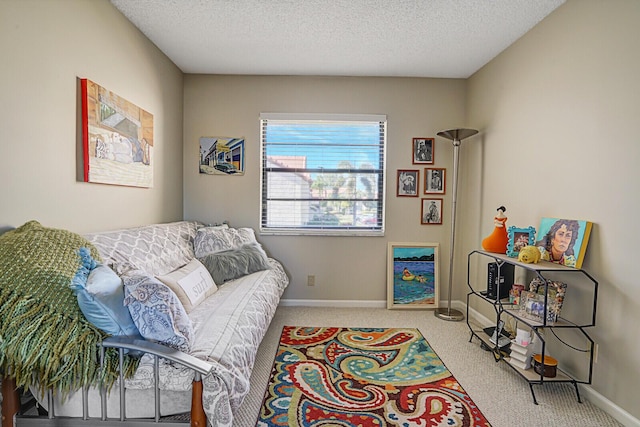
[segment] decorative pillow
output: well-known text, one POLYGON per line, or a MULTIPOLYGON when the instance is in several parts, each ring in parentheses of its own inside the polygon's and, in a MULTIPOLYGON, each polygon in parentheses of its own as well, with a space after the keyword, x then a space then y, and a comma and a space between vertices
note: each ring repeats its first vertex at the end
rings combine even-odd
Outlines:
POLYGON ((124 301, 141 335, 146 339, 160 343, 185 352, 189 352, 194 335, 193 325, 180 301, 174 292, 160 281, 141 270, 132 270, 123 276, 125 297, 124 301))
POLYGON ((271 268, 266 254, 258 242, 243 245, 238 248, 215 253, 204 256, 200 260, 211 274, 215 282, 219 284, 259 271, 271 268))
POLYGON ((211 254, 238 248, 244 244, 256 242, 255 233, 252 228, 235 228, 213 227, 204 227, 197 230, 194 242, 195 256, 198 258, 211 254))
POLYGON ((177 296, 181 302, 186 312, 189 313, 198 305, 208 297, 217 291, 217 287, 209 272, 201 262, 196 259, 194 259, 186 265, 166 275, 156 277, 170 288, 177 296))
POLYGON ((124 305, 124 291, 122 281, 110 267, 99 265, 91 270, 85 283, 80 282, 74 279, 71 286, 77 298, 81 310, 89 322, 106 333, 112 335, 123 335, 141 337, 128 309, 124 305))

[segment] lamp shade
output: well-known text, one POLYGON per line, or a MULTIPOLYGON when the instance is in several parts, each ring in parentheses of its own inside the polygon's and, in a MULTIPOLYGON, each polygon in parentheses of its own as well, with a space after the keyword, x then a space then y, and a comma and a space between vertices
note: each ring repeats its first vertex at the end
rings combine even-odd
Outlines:
POLYGON ((474 135, 478 133, 478 130, 472 129, 467 129, 461 128, 463 129, 454 129, 442 131, 438 132, 437 135, 444 138, 455 141, 456 140, 460 141, 474 135))

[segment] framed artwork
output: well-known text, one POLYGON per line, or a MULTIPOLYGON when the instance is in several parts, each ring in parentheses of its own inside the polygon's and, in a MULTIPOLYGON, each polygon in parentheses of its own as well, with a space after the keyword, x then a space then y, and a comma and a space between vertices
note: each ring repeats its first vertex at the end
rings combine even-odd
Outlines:
POLYGON ((244 157, 245 149, 245 142, 244 138, 213 137, 201 137, 199 142, 200 146, 199 171, 201 174, 218 175, 227 175, 240 176, 244 175, 244 169, 245 161, 244 157))
POLYGON ((425 177, 424 194, 445 194, 446 184, 446 168, 425 168, 425 177))
POLYGON ((442 212, 443 198, 421 198, 421 224, 442 224, 442 212))
POLYGON ((388 242, 387 279, 388 288, 387 297, 387 309, 416 309, 437 308, 439 299, 439 243, 398 243, 388 242))
POLYGON ((397 197, 418 197, 419 175, 419 170, 397 170, 397 197))
POLYGON ((553 218, 542 218, 537 238, 535 244, 539 249, 542 255, 542 259, 570 267, 577 268, 581 268, 587 248, 588 241, 592 227, 592 223, 587 221, 553 218))
POLYGON ((152 158, 154 141, 153 124, 153 115, 132 103, 88 79, 80 79, 81 99, 81 116, 84 178, 84 182, 141 187, 151 187, 153 183, 153 169, 152 158))
POLYGON ((506 254, 510 257, 517 257, 521 249, 528 245, 534 245, 535 241, 535 233, 536 231, 534 227, 530 226, 526 228, 518 228, 514 226, 510 226, 507 230, 508 236, 507 250, 506 254))
POLYGON ((434 138, 413 138, 413 164, 434 164, 434 138))

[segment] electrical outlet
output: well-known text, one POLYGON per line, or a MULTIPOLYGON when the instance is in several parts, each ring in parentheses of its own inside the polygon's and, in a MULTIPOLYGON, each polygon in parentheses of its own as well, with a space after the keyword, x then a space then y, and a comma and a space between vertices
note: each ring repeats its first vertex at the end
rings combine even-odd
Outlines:
POLYGON ((308 275, 307 281, 307 285, 310 286, 315 286, 315 282, 316 278, 315 275, 308 275))
POLYGON ((594 347, 593 350, 594 354, 593 357, 594 363, 597 363, 598 361, 598 355, 599 345, 596 343, 594 343, 594 347))

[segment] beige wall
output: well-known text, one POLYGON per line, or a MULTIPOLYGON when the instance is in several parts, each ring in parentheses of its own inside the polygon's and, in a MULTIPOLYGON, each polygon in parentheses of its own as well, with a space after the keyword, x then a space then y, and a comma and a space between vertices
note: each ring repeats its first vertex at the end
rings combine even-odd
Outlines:
POLYGON ((0 226, 18 226, 31 219, 39 220, 43 225, 71 229, 79 232, 102 230, 146 223, 182 219, 182 72, 171 62, 106 0, 2 0, 0 4, 0 51, 3 57, 0 67, 0 206, 0 226), (83 183, 77 180, 78 78, 88 78, 132 102, 154 115, 154 187, 149 189, 83 183))
MULTIPOLYGON (((259 228, 259 113, 264 112, 298 112, 387 114, 388 120, 386 236, 382 237, 362 237, 258 236, 268 251, 284 263, 291 278, 291 284, 283 297, 290 299, 352 300, 386 301, 386 262, 387 242, 440 242, 443 257, 441 283, 447 283, 448 271, 449 211, 450 191, 445 197, 445 225, 420 225, 420 198, 396 197, 396 169, 419 169, 421 180, 424 176, 424 165, 412 165, 412 137, 434 137, 437 131, 463 122, 465 85, 464 80, 447 80, 396 78, 263 77, 186 75, 185 80, 185 137, 184 142, 185 218, 214 222, 228 220, 232 225, 259 228), (202 175, 198 173, 199 140, 201 136, 246 137, 246 172, 244 176, 202 175), (308 274, 316 275, 316 286, 307 287, 308 274)), ((451 168, 452 146, 445 140, 438 140, 435 149, 435 166, 451 168)), ((442 297, 446 297, 446 286, 442 285, 442 297)))
MULTIPOLYGON (((379 300, 386 299, 386 242, 419 241, 441 242, 441 299, 446 298, 449 217, 446 211, 444 226, 419 225, 419 199, 395 197, 395 170, 411 168, 410 141, 415 136, 433 136, 439 130, 457 126, 474 126, 482 132, 463 143, 454 300, 463 300, 466 292, 466 254, 491 232, 492 217, 498 204, 508 206, 509 225, 536 226, 543 215, 592 220, 595 224, 584 266, 600 283, 597 325, 591 332, 600 347, 592 388, 639 419, 636 388, 640 380, 640 342, 635 326, 640 320, 640 300, 633 267, 637 227, 632 217, 640 208, 638 193, 640 146, 634 127, 640 114, 639 4, 636 0, 570 0, 469 80, 218 76, 184 76, 180 71, 105 0, 1 0, 0 5, 0 51, 5 59, 0 67, 0 228, 36 219, 49 226, 70 228, 80 232, 179 219, 228 220, 234 225, 258 227, 259 179, 258 116, 260 112, 380 113, 388 115, 387 234, 384 238, 295 237, 259 236, 270 253, 283 261, 292 279, 286 299, 379 300), (155 121, 154 188, 144 189, 81 183, 77 181, 77 77, 88 77, 152 113, 155 121), (197 173, 198 141, 199 136, 245 136, 247 145, 247 172, 243 177, 205 176, 197 173), (306 287, 307 274, 316 274, 316 287, 306 287)), ((451 147, 446 141, 436 138, 436 165, 451 171, 451 147)), ((448 190, 444 209, 452 202, 448 190)))
MULTIPOLYGON (((481 143, 473 146, 473 155, 466 158, 467 167, 478 177, 478 183, 464 200, 473 209, 464 220, 464 252, 476 248, 481 238, 491 232, 494 209, 501 204, 507 205, 508 225, 537 227, 542 216, 590 220, 595 223, 583 267, 599 281, 597 326, 589 331, 599 346, 598 362, 595 366, 593 389, 640 419, 637 388, 640 381, 640 341, 636 325, 640 324, 640 297, 634 255, 638 253, 636 215, 640 208, 640 167, 640 138, 635 128, 640 116, 640 28, 637 24, 640 17, 640 2, 633 0, 600 1, 596 0, 569 0, 502 54, 469 79, 468 102, 469 123, 482 130, 481 143)), ((572 298, 570 287, 566 298, 572 298)))

